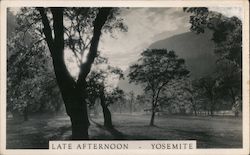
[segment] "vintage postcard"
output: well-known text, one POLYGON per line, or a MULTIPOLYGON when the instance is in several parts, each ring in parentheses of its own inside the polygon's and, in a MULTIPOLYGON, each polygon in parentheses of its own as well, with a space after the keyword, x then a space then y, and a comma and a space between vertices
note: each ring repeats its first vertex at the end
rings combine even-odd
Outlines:
POLYGON ((1 104, 0 155, 53 154, 156 154, 216 154, 245 155, 249 154, 249 2, 245 0, 209 0, 123 1, 59 1, 55 0, 47 1, 5 1, 1 2, 1 39, 0 68, 1 104))

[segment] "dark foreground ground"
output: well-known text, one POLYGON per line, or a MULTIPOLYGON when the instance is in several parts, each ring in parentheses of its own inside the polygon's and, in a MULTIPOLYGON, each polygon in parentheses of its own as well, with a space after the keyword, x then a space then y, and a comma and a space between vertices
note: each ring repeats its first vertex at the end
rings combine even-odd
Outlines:
MULTIPOLYGON (((102 117, 92 117, 91 121, 91 125, 89 129, 90 139, 97 140, 113 140, 117 139, 124 140, 197 140, 197 148, 242 148, 242 121, 240 118, 228 117, 205 117, 183 116, 157 116, 155 119, 155 126, 148 126, 150 115, 145 115, 113 114, 113 123, 115 127, 114 129, 107 129, 102 126, 103 122, 102 117)), ((29 119, 30 120, 25 122, 18 120, 7 120, 7 149, 13 149, 48 148, 48 140, 65 140, 70 138, 71 131, 69 118, 65 115, 61 115, 50 117, 47 115, 42 116, 34 116, 29 119)))

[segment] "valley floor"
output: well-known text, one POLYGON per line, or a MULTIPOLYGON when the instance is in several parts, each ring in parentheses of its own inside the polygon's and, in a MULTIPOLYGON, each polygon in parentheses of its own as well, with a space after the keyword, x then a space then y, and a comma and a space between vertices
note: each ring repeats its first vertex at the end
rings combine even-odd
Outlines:
MULTIPOLYGON (((205 117, 197 116, 199 117, 191 116, 156 116, 155 121, 155 126, 149 126, 150 115, 132 114, 113 114, 113 119, 114 129, 108 129, 103 126, 103 118, 100 116, 91 116, 91 125, 89 129, 90 140, 197 140, 197 148, 242 148, 242 119, 233 117, 205 117)), ((49 140, 66 140, 70 138, 71 133, 70 120, 66 115, 62 115, 52 116, 45 115, 41 116, 34 116, 29 119, 30 120, 25 122, 18 120, 7 119, 7 149, 32 149, 30 148, 44 149, 48 148, 48 144, 49 140)))

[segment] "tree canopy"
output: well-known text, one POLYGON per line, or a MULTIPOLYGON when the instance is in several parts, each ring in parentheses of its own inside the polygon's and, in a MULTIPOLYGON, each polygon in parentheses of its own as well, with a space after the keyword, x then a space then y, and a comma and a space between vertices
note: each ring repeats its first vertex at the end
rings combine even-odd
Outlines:
POLYGON ((130 70, 129 74, 130 82, 133 82, 137 84, 141 84, 144 88, 145 92, 149 92, 152 99, 152 116, 150 125, 153 125, 154 115, 156 107, 160 106, 159 105, 158 102, 159 96, 162 90, 169 82, 173 80, 177 80, 188 76, 189 72, 186 68, 184 59, 178 58, 174 51, 169 51, 166 49, 147 49, 141 53, 141 57, 138 59, 138 63, 131 66, 130 65, 130 70))
MULTIPOLYGON (((16 32, 8 33, 7 40, 7 49, 8 53, 7 66, 7 104, 7 109, 14 114, 18 113, 25 116, 26 120, 29 113, 35 112, 54 111, 58 111, 62 105, 60 95, 58 94, 59 90, 56 84, 53 73, 52 62, 49 56, 48 51, 44 50, 47 47, 41 43, 39 39, 35 37, 36 33, 32 30, 25 34, 23 31, 20 31, 20 27, 17 27, 16 32), (53 98, 52 100, 49 98, 53 98)), ((7 14, 10 14, 9 10, 7 14)))
POLYGON ((195 32, 199 34, 199 33, 203 33, 208 29, 212 30, 213 31, 213 35, 212 39, 215 43, 215 47, 214 52, 219 56, 219 60, 223 60, 226 59, 230 61, 234 64, 238 66, 238 68, 242 68, 242 22, 239 18, 234 16, 232 17, 227 17, 217 12, 211 11, 210 12, 208 8, 204 8, 201 7, 197 8, 184 8, 184 11, 191 13, 190 20, 191 25, 190 30, 195 32))

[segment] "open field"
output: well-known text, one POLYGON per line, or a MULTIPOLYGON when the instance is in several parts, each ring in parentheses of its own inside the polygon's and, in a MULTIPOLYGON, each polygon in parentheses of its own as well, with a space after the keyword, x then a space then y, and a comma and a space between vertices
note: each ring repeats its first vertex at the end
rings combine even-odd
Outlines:
MULTIPOLYGON (((205 117, 183 116, 156 116, 155 121, 155 126, 148 126, 150 117, 150 115, 113 114, 113 119, 114 129, 107 129, 101 125, 104 123, 102 117, 92 117, 91 121, 91 125, 89 129, 90 138, 94 140, 113 140, 117 139, 128 140, 197 140, 197 148, 242 148, 242 121, 240 118, 228 117, 205 117)), ((71 133, 70 128, 70 123, 69 118, 65 115, 61 115, 50 117, 48 115, 31 117, 29 121, 26 122, 14 120, 7 120, 7 149, 28 148, 48 148, 48 140, 60 140, 69 139, 71 133)))

